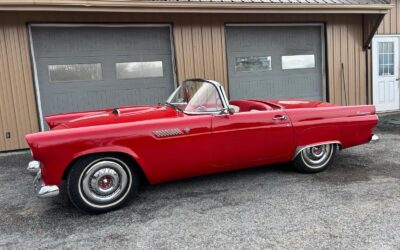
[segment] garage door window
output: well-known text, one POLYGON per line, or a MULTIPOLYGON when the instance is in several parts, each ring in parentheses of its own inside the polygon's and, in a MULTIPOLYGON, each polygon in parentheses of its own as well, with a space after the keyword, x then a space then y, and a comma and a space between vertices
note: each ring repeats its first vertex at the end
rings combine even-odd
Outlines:
POLYGON ((89 81, 102 80, 102 66, 100 62, 95 64, 77 64, 55 65, 49 65, 48 67, 50 82, 58 82, 81 81, 89 81))
POLYGON ((302 69, 315 68, 315 56, 313 55, 290 55, 288 56, 282 56, 282 68, 283 70, 294 69, 302 69))
POLYGON ((116 63, 116 73, 117 79, 127 79, 142 78, 163 77, 163 66, 162 61, 153 61, 149 62, 132 62, 116 63))
POLYGON ((236 57, 236 61, 235 70, 237 72, 247 72, 264 71, 268 71, 272 70, 271 61, 271 56, 251 56, 249 57, 236 57))

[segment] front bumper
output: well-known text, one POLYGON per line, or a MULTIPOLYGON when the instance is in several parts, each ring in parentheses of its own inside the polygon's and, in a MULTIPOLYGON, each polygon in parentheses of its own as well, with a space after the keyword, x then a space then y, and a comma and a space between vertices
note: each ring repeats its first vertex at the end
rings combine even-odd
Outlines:
POLYGON ((27 169, 29 173, 36 176, 34 180, 34 187, 38 197, 43 198, 53 197, 59 195, 59 187, 55 185, 45 185, 42 180, 41 175, 40 163, 37 161, 31 161, 28 165, 27 169))

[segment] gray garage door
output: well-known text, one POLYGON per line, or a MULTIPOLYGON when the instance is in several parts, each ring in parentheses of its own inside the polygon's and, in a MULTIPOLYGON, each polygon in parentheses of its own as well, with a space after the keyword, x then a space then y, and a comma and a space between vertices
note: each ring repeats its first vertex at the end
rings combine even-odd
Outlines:
POLYGON ((35 64, 40 97, 40 104, 43 115, 66 112, 105 108, 111 108, 123 105, 150 104, 156 104, 164 101, 173 90, 174 85, 170 33, 169 26, 151 27, 108 26, 104 27, 92 26, 79 27, 57 26, 32 26, 31 30, 35 64))
POLYGON ((296 97, 310 99, 323 100, 325 97, 324 75, 323 71, 322 58, 323 51, 321 37, 321 26, 318 25, 314 26, 226 26, 228 65, 230 92, 230 99, 251 98, 292 98, 296 97))

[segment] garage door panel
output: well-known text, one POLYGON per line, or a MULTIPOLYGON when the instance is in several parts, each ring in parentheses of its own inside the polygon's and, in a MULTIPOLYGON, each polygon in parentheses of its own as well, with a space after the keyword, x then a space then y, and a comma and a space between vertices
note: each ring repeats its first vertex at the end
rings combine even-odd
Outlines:
POLYGON ((153 105, 165 101, 174 88, 174 82, 170 34, 169 27, 54 27, 32 27, 32 37, 40 97, 40 105, 43 115, 122 106, 146 104, 153 105))
POLYGON ((32 27, 32 41, 39 41, 35 45, 35 57, 42 57, 79 56, 86 55, 84 56, 113 55, 126 55, 149 54, 170 53, 171 49, 171 43, 165 41, 170 41, 170 33, 169 28, 163 27, 95 27, 32 27), (46 40, 46 43, 41 42, 46 40))
POLYGON ((301 98, 323 100, 324 96, 323 90, 324 79, 323 74, 322 55, 321 26, 291 26, 280 25, 276 26, 229 26, 226 28, 229 82, 230 86, 230 99, 251 98, 301 98))
POLYGON ((84 91, 53 92, 51 95, 47 95, 42 101, 43 107, 46 107, 43 111, 49 114, 60 113, 60 110, 68 109, 68 112, 96 109, 120 107, 121 106, 137 105, 145 103, 155 103, 155 104, 166 101, 163 97, 169 94, 167 88, 159 87, 152 87, 154 88, 138 89, 103 89, 84 91))
POLYGON ((235 86, 234 95, 240 95, 240 97, 236 97, 232 96, 232 99, 245 98, 243 99, 260 98, 267 98, 271 99, 276 98, 292 98, 299 97, 309 99, 316 99, 320 98, 321 94, 321 90, 319 87, 319 82, 314 80, 317 77, 307 76, 297 76, 295 77, 288 77, 285 79, 279 78, 275 78, 271 77, 267 79, 252 80, 248 80, 244 78, 240 78, 236 80, 230 81, 231 85, 235 86))

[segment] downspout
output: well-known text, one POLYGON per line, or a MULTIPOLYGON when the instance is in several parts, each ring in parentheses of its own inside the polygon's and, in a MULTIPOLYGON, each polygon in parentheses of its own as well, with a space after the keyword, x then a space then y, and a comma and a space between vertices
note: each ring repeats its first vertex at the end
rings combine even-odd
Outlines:
MULTIPOLYGON (((366 96, 367 104, 371 104, 373 102, 372 101, 369 94, 370 90, 370 86, 372 86, 373 82, 372 76, 370 74, 370 66, 373 67, 371 62, 371 65, 369 65, 369 55, 368 55, 371 50, 371 46, 370 45, 374 36, 383 20, 386 14, 382 14, 378 16, 372 28, 369 32, 370 33, 366 34, 365 19, 365 15, 366 14, 362 15, 362 35, 364 40, 363 49, 365 53, 366 67, 366 96)), ((371 88, 371 96, 373 95, 372 90, 374 88, 371 88)))

